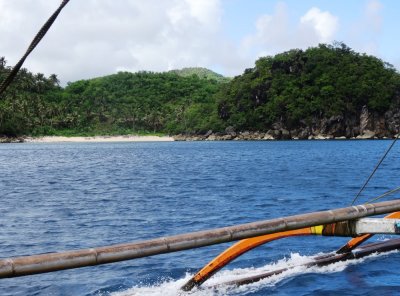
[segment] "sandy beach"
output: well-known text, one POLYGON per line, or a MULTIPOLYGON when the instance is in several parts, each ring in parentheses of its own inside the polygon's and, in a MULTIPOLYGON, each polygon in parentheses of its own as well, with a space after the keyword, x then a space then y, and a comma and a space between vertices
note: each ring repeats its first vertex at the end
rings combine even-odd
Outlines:
POLYGON ((46 143, 69 142, 165 142, 174 141, 173 137, 165 136, 150 136, 128 135, 122 136, 105 136, 83 137, 70 137, 54 136, 50 136, 35 138, 29 137, 24 139, 24 142, 31 143, 46 143))

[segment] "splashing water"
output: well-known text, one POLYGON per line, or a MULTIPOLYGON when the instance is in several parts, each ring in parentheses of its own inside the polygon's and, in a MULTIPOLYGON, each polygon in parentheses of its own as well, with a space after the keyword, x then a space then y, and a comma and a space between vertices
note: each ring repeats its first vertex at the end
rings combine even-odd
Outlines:
POLYGON ((216 274, 204 284, 200 288, 196 288, 192 291, 188 292, 181 291, 180 288, 194 275, 186 273, 185 277, 177 280, 173 279, 166 279, 162 280, 157 284, 149 286, 135 286, 125 291, 113 293, 112 296, 134 296, 145 295, 162 296, 185 295, 200 296, 213 295, 217 296, 221 295, 244 295, 252 293, 266 287, 272 287, 283 280, 303 274, 311 273, 324 274, 334 273, 343 271, 348 267, 352 265, 360 264, 367 260, 373 260, 382 256, 399 252, 397 251, 382 253, 375 253, 364 258, 339 262, 320 267, 316 266, 306 267, 305 264, 312 262, 315 257, 325 255, 327 253, 320 253, 314 256, 304 256, 297 253, 292 253, 288 258, 284 258, 273 263, 257 268, 252 267, 248 268, 238 268, 230 270, 222 270, 216 274), (243 278, 277 270, 284 268, 291 268, 282 273, 268 277, 258 282, 245 285, 239 287, 224 285, 224 283, 243 278))

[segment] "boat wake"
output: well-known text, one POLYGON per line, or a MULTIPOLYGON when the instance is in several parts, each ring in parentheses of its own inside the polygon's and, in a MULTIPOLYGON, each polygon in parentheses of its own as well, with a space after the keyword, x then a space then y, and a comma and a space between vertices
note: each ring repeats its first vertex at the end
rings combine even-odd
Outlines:
POLYGON ((314 256, 303 256, 297 253, 292 253, 289 257, 261 267, 253 268, 240 268, 229 270, 222 270, 212 277, 199 288, 196 288, 189 292, 180 291, 181 286, 185 284, 193 275, 187 273, 184 278, 178 279, 169 279, 163 280, 157 284, 149 286, 135 286, 125 291, 112 293, 111 296, 125 296, 148 295, 160 296, 185 295, 201 296, 210 295, 241 295, 256 292, 267 287, 272 287, 283 280, 302 274, 313 273, 324 274, 340 272, 344 270, 349 266, 359 264, 365 261, 374 259, 389 254, 399 252, 397 250, 389 252, 381 253, 376 253, 363 258, 333 263, 322 267, 314 266, 306 268, 305 264, 312 262, 316 256, 326 255, 326 253, 321 253, 314 256), (258 282, 237 287, 237 286, 223 284, 243 278, 268 272, 289 267, 289 269, 279 274, 268 277, 258 282))

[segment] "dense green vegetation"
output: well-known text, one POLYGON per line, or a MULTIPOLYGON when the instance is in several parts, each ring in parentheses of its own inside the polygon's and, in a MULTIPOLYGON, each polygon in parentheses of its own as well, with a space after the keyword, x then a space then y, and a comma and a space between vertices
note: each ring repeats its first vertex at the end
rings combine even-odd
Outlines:
MULTIPOLYGON (((59 82, 56 75, 52 75, 46 78, 43 74, 34 74, 23 68, 19 73, 14 81, 0 99, 0 135, 13 136, 41 133, 46 133, 48 129, 52 127, 57 128, 62 127, 57 122, 68 120, 64 118, 64 106, 59 102, 62 95, 62 90, 59 86, 59 82)), ((0 57, 0 81, 3 81, 11 69, 6 65, 6 61, 4 57, 0 57)))
POLYGON ((155 132, 160 131, 174 133, 183 131, 206 130, 213 115, 217 117, 216 111, 217 109, 213 97, 219 86, 215 80, 209 80, 201 79, 195 75, 186 77, 179 76, 174 73, 153 73, 145 72, 133 73, 121 72, 114 75, 88 80, 77 81, 68 85, 63 92, 65 103, 69 102, 75 111, 80 113, 80 120, 75 126, 81 130, 87 125, 97 131, 118 130, 137 131, 146 130, 155 132))
POLYGON ((245 70, 244 74, 237 77, 222 89, 217 96, 220 117, 229 125, 233 126, 240 130, 265 130, 275 122, 281 122, 289 128, 306 123, 314 118, 321 118, 339 115, 346 117, 359 114, 364 104, 371 111, 384 112, 395 102, 400 90, 400 76, 392 66, 375 57, 356 53, 344 44, 339 43, 334 45, 321 45, 315 48, 310 48, 304 51, 295 49, 272 57, 264 57, 257 60, 254 68, 245 70))
MULTIPOLYGON (((141 72, 135 73, 121 72, 117 74, 88 80, 83 80, 70 83, 63 89, 58 86, 58 82, 55 75, 47 78, 40 74, 34 75, 23 68, 12 88, 7 91, 4 99, 0 101, 0 134, 9 136, 24 135, 78 135, 119 134, 156 132, 171 133, 205 131, 218 125, 217 111, 214 95, 219 90, 219 83, 212 79, 202 79, 195 75, 185 77, 172 73, 159 73, 141 72)), ((0 80, 10 69, 3 64, 0 80)))
MULTIPOLYGON (((362 106, 366 105, 371 111, 382 113, 397 104, 400 91, 400 76, 392 66, 375 57, 357 53, 342 43, 331 45, 322 45, 302 51, 297 49, 273 56, 263 57, 257 60, 254 68, 246 69, 242 75, 229 79, 204 68, 188 68, 163 73, 141 72, 135 73, 121 72, 113 75, 69 83, 65 88, 60 87, 56 74, 46 78, 43 74, 34 74, 25 69, 21 70, 16 80, 0 99, 0 135, 12 136, 25 135, 73 135, 122 134, 142 132, 181 133, 204 133, 209 130, 220 131, 231 125, 237 130, 267 130, 272 124, 279 122, 290 128, 300 124, 306 124, 314 118, 324 118, 336 115, 352 116, 360 113, 362 106)), ((0 58, 0 82, 10 70, 4 58, 0 58)))
POLYGON ((189 68, 185 68, 178 70, 172 70, 168 72, 174 73, 180 76, 187 77, 192 76, 194 75, 204 79, 215 80, 218 82, 228 82, 232 80, 232 79, 228 77, 224 77, 223 75, 216 73, 208 69, 199 67, 187 67, 189 68))

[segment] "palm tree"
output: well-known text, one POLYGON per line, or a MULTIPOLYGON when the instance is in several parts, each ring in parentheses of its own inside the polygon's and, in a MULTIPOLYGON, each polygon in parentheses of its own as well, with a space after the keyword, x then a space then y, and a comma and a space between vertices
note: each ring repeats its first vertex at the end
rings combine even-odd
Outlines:
POLYGON ((56 74, 51 74, 48 79, 50 80, 50 81, 53 85, 54 86, 59 86, 60 81, 59 80, 56 74))
POLYGON ((4 56, 0 57, 0 69, 4 69, 6 66, 7 61, 6 61, 4 56))

